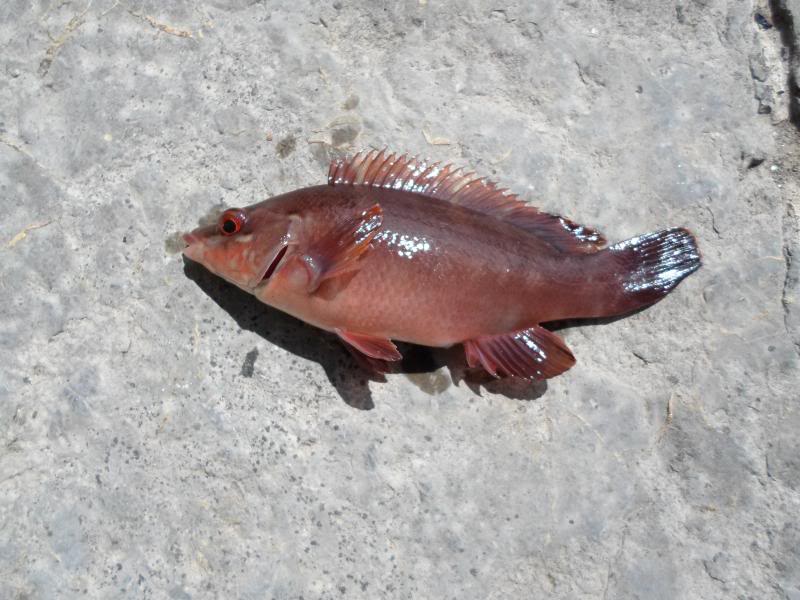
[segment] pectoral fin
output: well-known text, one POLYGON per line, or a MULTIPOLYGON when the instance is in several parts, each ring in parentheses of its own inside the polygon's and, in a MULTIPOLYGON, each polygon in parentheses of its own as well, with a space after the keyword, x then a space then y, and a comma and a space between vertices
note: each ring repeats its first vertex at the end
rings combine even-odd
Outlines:
POLYGON ((470 367, 480 365, 493 376, 508 375, 527 379, 540 380, 553 377, 567 370, 575 364, 575 358, 561 339, 548 330, 540 326, 534 326, 527 329, 500 335, 484 336, 464 342, 467 361, 470 367))
POLYGON ((313 293, 326 280, 345 273, 351 272, 359 267, 358 260, 369 248, 372 240, 379 231, 383 220, 383 214, 380 205, 377 204, 337 225, 317 240, 313 241, 300 258, 309 275, 307 287, 309 293, 313 293))
POLYGON ((337 329, 335 331, 340 338, 346 343, 370 358, 388 361, 397 361, 402 359, 402 356, 391 340, 384 338, 337 329))

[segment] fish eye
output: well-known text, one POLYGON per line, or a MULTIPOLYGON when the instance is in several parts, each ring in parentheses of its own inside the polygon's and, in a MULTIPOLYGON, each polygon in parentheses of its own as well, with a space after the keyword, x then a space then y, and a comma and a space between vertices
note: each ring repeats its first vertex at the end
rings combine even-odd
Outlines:
POLYGON ((239 232, 243 226, 246 220, 244 212, 240 209, 229 209, 223 213, 219 220, 219 224, 218 225, 220 233, 227 236, 235 234, 239 232))

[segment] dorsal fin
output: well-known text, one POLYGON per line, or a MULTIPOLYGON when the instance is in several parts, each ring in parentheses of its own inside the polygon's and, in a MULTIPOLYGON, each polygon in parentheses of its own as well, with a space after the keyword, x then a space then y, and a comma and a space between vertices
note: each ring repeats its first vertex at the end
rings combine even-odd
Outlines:
POLYGON ((604 247, 606 241, 600 233, 590 228, 579 225, 563 217, 542 212, 522 201, 518 197, 484 178, 476 177, 474 173, 455 168, 449 164, 443 166, 413 157, 389 153, 385 150, 372 150, 360 152, 349 158, 331 161, 328 176, 328 185, 360 185, 401 190, 447 201, 498 218, 535 234, 560 250, 566 252, 593 253, 604 247))

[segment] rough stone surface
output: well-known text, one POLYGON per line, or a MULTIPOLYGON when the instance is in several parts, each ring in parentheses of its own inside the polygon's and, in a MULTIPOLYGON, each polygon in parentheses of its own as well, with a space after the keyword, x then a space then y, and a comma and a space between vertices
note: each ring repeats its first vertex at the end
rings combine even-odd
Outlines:
POLYGON ((799 324, 797 74, 800 11, 797 0, 640 0, 544 2, 487 1, 269 2, 250 0, 5 2, 0 9, 0 598, 288 598, 800 598, 800 411, 798 407, 799 324), (248 204, 276 193, 323 181, 328 157, 363 146, 385 146, 472 165, 545 208, 597 227, 613 241, 665 226, 687 225, 698 235, 706 265, 658 306, 623 320, 561 329, 580 362, 566 375, 539 386, 464 381, 461 352, 412 350, 407 372, 369 381, 334 339, 263 306, 180 259, 175 234, 224 206, 248 204))

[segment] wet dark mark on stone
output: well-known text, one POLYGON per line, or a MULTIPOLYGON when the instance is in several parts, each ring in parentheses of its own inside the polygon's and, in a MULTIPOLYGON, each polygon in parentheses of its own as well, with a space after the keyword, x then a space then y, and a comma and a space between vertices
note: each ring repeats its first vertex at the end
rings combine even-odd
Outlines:
POLYGON ((772 23, 780 35, 781 41, 788 53, 788 63, 787 90, 789 94, 789 121, 800 129, 800 89, 795 72, 800 66, 800 54, 797 41, 793 14, 787 6, 786 0, 769 0, 769 5, 772 16, 772 23))
POLYGON ((764 15, 757 11, 754 16, 754 20, 759 27, 765 30, 772 29, 773 25, 764 15))
POLYGON ((353 143, 360 133, 361 129, 357 123, 348 123, 339 124, 331 130, 331 143, 334 147, 339 148, 353 143))
POLYGON ((252 350, 247 353, 241 370, 241 375, 247 378, 251 378, 254 373, 254 366, 257 359, 259 353, 257 348, 253 348, 252 350))
POLYGON ((341 107, 345 110, 353 110, 358 107, 360 100, 359 96, 355 94, 350 94, 341 107))
MULTIPOLYGON (((180 253, 183 249, 185 245, 182 238, 182 234, 179 232, 174 232, 168 236, 165 240, 165 249, 168 254, 175 254, 180 253)), ((125 242, 125 239, 122 240, 125 242)))
POLYGON ((285 137, 279 141, 276 147, 276 152, 280 158, 286 158, 295 150, 296 146, 296 138, 291 135, 285 137))

